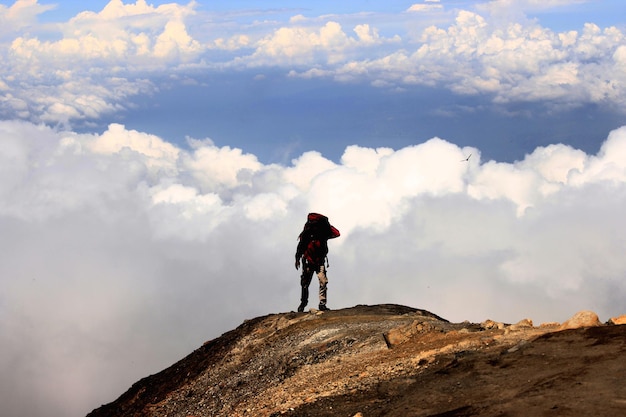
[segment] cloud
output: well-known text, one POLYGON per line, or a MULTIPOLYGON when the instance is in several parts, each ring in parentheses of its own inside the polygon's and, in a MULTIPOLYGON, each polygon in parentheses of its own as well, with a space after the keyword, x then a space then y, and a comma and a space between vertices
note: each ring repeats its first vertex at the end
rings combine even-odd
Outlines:
POLYGON ((169 58, 171 52, 176 51, 176 60, 180 60, 201 50, 202 46, 188 35, 184 21, 186 17, 194 14, 194 3, 184 6, 173 3, 156 7, 146 4, 145 0, 139 0, 134 4, 124 4, 119 0, 112 0, 99 13, 83 12, 59 26, 63 38, 56 40, 41 40, 37 37, 27 35, 14 38, 12 50, 18 57, 35 57, 39 60, 53 61, 56 67, 68 62, 100 60, 95 62, 112 66, 122 64, 142 65, 151 66, 159 63, 156 59, 169 58))
POLYGON ((544 0, 546 1, 538 0, 494 0, 492 1, 483 3, 479 5, 479 8, 494 11, 516 9, 528 11, 548 10, 567 6, 581 4, 590 2, 590 0, 544 0))
POLYGON ((8 7, 4 5, 0 5, 0 39, 10 34, 14 31, 26 28, 36 23, 36 19, 38 15, 54 8, 56 6, 48 5, 42 5, 38 4, 37 0, 17 0, 12 6, 8 7))
POLYGON ((436 10, 441 10, 443 9, 443 5, 439 4, 439 1, 431 1, 433 0, 422 3, 417 3, 410 6, 407 10, 407 12, 428 12, 436 10))
POLYGON ((128 108, 127 99, 140 94, 148 94, 156 90, 155 85, 143 75, 145 71, 158 70, 186 63, 194 59, 206 48, 189 35, 184 20, 194 14, 194 3, 184 6, 173 3, 154 7, 141 0, 133 4, 124 4, 118 0, 113 0, 106 5, 100 13, 83 12, 68 21, 56 24, 54 34, 50 36, 52 26, 36 25, 35 17, 51 8, 42 6, 35 1, 19 1, 9 8, 0 8, 0 20, 23 22, 8 25, 14 31, 6 34, 0 67, 3 95, 0 99, 0 111, 10 118, 17 117, 28 120, 68 126, 72 121, 91 120, 128 108))
POLYGON ((82 12, 68 20, 51 25, 39 23, 37 18, 52 8, 33 1, 20 0, 9 7, 0 6, 0 44, 0 113, 7 119, 17 118, 67 127, 91 123, 106 115, 120 114, 133 107, 133 98, 149 95, 163 88, 163 79, 190 79, 206 73, 245 68, 283 68, 286 75, 306 78, 327 77, 339 82, 359 82, 394 91, 404 91, 423 85, 447 89, 459 95, 479 95, 490 98, 497 106, 524 102, 539 102, 553 108, 568 108, 591 103, 624 109, 626 80, 623 53, 626 37, 622 29, 589 23, 575 31, 556 32, 524 16, 539 7, 559 8, 577 1, 521 2, 498 1, 480 4, 471 10, 461 8, 446 10, 441 2, 430 1, 414 4, 406 10, 414 13, 381 14, 369 13, 305 17, 301 15, 289 16, 274 11, 274 19, 267 19, 267 11, 248 11, 239 15, 201 11, 195 1, 187 4, 170 3, 154 6, 142 0, 126 4, 119 0, 112 0, 99 12, 82 12), (418 11, 437 11, 437 20, 432 20, 432 14, 418 11))
POLYGON ((340 63, 334 68, 316 69, 301 72, 304 77, 317 76, 332 77, 339 80, 375 79, 379 85, 390 87, 416 84, 429 85, 444 85, 454 92, 464 95, 491 95, 495 103, 528 102, 555 102, 565 107, 589 103, 622 105, 626 94, 624 88, 625 82, 620 50, 626 43, 626 35, 616 27, 601 28, 594 24, 586 24, 580 32, 556 33, 531 21, 516 22, 512 21, 499 22, 471 11, 459 10, 453 24, 446 28, 431 26, 422 31, 416 47, 400 49, 384 56, 340 63))
POLYGON ((510 164, 482 161, 480 148, 461 148, 439 137, 400 149, 349 146, 338 164, 310 151, 286 165, 266 165, 238 149, 215 146, 211 141, 191 139, 188 149, 178 148, 153 135, 112 124, 103 134, 74 133, 25 122, 1 121, 0 126, 0 244, 5 258, 0 267, 0 344, 4 347, 0 363, 0 400, 6 415, 80 415, 114 398, 140 378, 163 369, 204 342, 256 315, 292 310, 298 301, 298 272, 292 268, 296 239, 308 211, 325 212, 343 236, 330 244, 330 306, 335 308, 389 302, 425 308, 453 321, 494 319, 512 322, 528 316, 536 321, 562 321, 581 308, 595 310, 603 320, 623 312, 626 241, 622 237, 626 191, 626 126, 611 132, 595 156, 561 144, 538 148, 521 161, 510 164))
POLYGON ((325 63, 331 65, 345 61, 347 57, 352 56, 361 48, 374 46, 397 41, 398 38, 386 39, 380 36, 378 30, 366 23, 357 25, 353 28, 354 36, 349 36, 344 30, 340 23, 333 21, 326 21, 322 27, 298 26, 299 18, 293 27, 282 27, 259 41, 255 51, 246 61, 253 65, 314 65, 318 63, 325 63))

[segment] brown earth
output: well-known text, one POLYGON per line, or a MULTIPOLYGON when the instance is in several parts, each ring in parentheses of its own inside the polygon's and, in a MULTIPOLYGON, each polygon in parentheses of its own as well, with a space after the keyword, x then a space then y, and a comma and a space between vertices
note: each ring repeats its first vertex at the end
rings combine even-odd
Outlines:
POLYGON ((212 416, 344 416, 348 417, 401 416, 459 417, 466 416, 626 416, 626 325, 602 325, 596 320, 534 326, 529 319, 510 325, 489 320, 482 323, 451 323, 429 312, 396 305, 355 306, 337 311, 275 314, 246 321, 236 329, 208 342, 185 358, 163 371, 140 380, 118 399, 93 411, 89 416, 174 416, 189 417, 212 416))

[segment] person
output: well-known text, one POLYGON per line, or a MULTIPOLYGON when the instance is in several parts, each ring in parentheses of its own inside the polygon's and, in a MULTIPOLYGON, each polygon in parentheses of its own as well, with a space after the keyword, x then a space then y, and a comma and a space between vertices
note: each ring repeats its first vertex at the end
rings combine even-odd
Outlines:
POLYGON ((305 224, 303 230, 298 237, 299 240, 295 256, 295 266, 297 271, 302 263, 301 284, 301 302, 298 308, 297 312, 303 312, 308 303, 309 293, 309 286, 312 280, 313 273, 316 272, 319 280, 319 310, 324 311, 330 310, 327 306, 327 285, 328 281, 327 274, 328 263, 327 259, 328 249, 327 241, 340 236, 340 232, 333 226, 329 222, 326 216, 316 213, 309 213, 305 224))

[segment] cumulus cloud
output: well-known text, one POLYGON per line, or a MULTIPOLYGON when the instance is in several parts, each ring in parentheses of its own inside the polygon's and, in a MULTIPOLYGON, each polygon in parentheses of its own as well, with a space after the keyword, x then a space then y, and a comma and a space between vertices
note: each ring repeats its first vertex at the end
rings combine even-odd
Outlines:
POLYGON ((377 87, 400 91, 423 85, 446 88, 457 94, 487 96, 497 104, 520 102, 542 102, 567 107, 591 103, 623 108, 626 96, 624 62, 625 35, 622 29, 589 23, 579 29, 558 33, 523 15, 535 10, 562 7, 577 1, 569 0, 511 2, 507 0, 481 3, 471 10, 460 8, 446 10, 442 2, 428 1, 414 4, 396 15, 372 13, 306 17, 300 15, 267 19, 263 12, 248 11, 246 18, 200 11, 196 2, 185 4, 171 3, 154 6, 142 0, 127 4, 119 0, 112 0, 99 12, 82 12, 68 20, 51 25, 38 23, 37 18, 53 7, 31 0, 19 0, 9 7, 0 5, 0 111, 3 116, 70 127, 80 121, 90 121, 129 109, 135 96, 155 93, 161 80, 173 74, 183 79, 193 78, 196 70, 220 71, 226 68, 280 67, 293 77, 328 77, 340 82, 365 82, 377 87), (432 21, 432 12, 437 11, 437 20, 432 21))
POLYGON ((36 19, 39 14, 54 8, 52 5, 42 5, 38 4, 37 0, 18 0, 11 6, 0 5, 0 39, 5 36, 10 34, 14 31, 26 28, 36 23, 36 19))
MULTIPOLYGON (((376 58, 358 59, 342 62, 332 68, 305 70, 300 73, 305 77, 317 76, 332 77, 338 80, 375 79, 380 86, 390 87, 416 84, 445 86, 462 95, 491 95, 495 103, 524 102, 555 102, 565 106, 587 103, 623 105, 626 94, 621 50, 626 44, 626 35, 616 27, 601 28, 593 23, 586 24, 581 30, 558 33, 527 19, 502 21, 498 16, 489 15, 485 16, 472 11, 459 10, 452 24, 446 27, 441 25, 427 27, 419 35, 414 47, 403 44, 403 48, 376 58)), ((416 4, 409 11, 428 11, 439 4, 416 4)))
POLYGON ((330 307, 337 308, 358 304, 399 303, 427 309, 454 321, 494 319, 513 322, 525 317, 539 321, 562 321, 581 309, 594 309, 603 320, 623 312, 626 270, 623 208, 626 202, 626 127, 611 131, 599 153, 592 155, 561 144, 538 148, 521 161, 509 164, 481 160, 481 149, 461 148, 439 137, 400 149, 349 146, 337 164, 314 152, 307 152, 286 165, 266 165, 238 149, 213 145, 212 141, 191 139, 188 149, 177 148, 156 136, 114 124, 101 134, 81 134, 24 122, 4 121, 0 123, 0 242, 3 252, 0 289, 0 397, 5 415, 58 416, 83 414, 102 403, 111 401, 138 379, 166 367, 204 342, 256 315, 294 310, 299 296, 298 272, 292 269, 296 238, 309 211, 325 212, 343 235, 330 243, 330 307))
POLYGON ((128 98, 152 92, 157 88, 144 75, 146 71, 161 70, 183 64, 197 57, 204 48, 201 43, 189 36, 184 20, 194 14, 194 3, 184 6, 173 3, 155 7, 139 0, 134 4, 125 4, 119 0, 112 0, 99 12, 81 12, 69 21, 56 24, 54 36, 50 36, 52 26, 36 24, 36 16, 52 8, 33 1, 21 0, 8 8, 0 5, 0 21, 14 21, 18 23, 6 26, 3 44, 0 67, 3 95, 0 99, 0 110, 6 116, 67 126, 73 120, 93 120, 103 115, 118 112, 124 109, 128 98))
POLYGON ((322 27, 298 26, 299 19, 293 27, 281 27, 273 33, 259 41, 255 51, 246 61, 253 65, 278 65, 282 64, 301 65, 315 65, 319 63, 336 64, 344 61, 349 57, 354 55, 359 48, 376 46, 385 43, 397 41, 398 38, 386 39, 380 36, 378 30, 367 24, 356 25, 353 29, 354 36, 347 35, 340 23, 333 21, 325 22, 322 27))

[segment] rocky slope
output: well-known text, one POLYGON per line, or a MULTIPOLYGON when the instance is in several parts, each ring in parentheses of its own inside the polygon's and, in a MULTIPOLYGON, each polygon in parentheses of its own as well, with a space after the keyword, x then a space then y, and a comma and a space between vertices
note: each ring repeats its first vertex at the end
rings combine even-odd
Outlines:
POLYGON ((592 312, 582 312, 563 324, 552 323, 535 326, 529 319, 510 325, 489 320, 482 323, 453 323, 426 311, 395 305, 355 306, 337 311, 275 314, 247 321, 234 330, 208 342, 185 358, 159 373, 140 380, 118 399, 93 411, 89 417, 114 416, 344 416, 349 417, 396 416, 626 416, 626 326, 620 325, 624 317, 603 325, 592 312))

